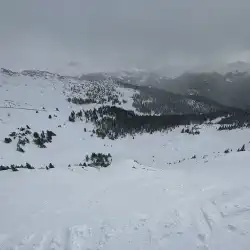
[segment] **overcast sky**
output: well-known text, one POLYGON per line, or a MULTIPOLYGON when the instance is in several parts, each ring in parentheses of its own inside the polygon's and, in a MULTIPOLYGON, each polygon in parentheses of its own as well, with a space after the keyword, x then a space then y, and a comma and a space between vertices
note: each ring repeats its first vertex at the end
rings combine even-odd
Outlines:
POLYGON ((178 65, 181 67, 218 61, 237 60, 248 60, 250 48, 250 0, 245 0, 0 0, 0 67, 24 68, 61 69, 66 66, 77 67, 85 71, 113 70, 136 67, 151 69, 178 65))

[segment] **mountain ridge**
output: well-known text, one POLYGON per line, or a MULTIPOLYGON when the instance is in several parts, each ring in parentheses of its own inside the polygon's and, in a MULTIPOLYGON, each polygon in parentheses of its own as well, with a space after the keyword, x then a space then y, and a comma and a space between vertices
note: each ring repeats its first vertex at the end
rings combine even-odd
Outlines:
MULTIPOLYGON (((97 102, 96 96, 99 94, 98 100, 103 99, 100 95, 102 93, 106 95, 112 96, 117 100, 119 99, 116 92, 119 92, 119 88, 124 88, 133 93, 131 97, 133 100, 133 105, 135 105, 138 112, 145 113, 163 114, 184 113, 201 113, 219 110, 232 110, 234 107, 227 106, 205 96, 193 96, 186 93, 175 93, 177 92, 167 90, 161 91, 159 85, 155 86, 143 86, 127 80, 109 76, 102 77, 94 75, 88 75, 88 77, 66 76, 46 71, 34 70, 24 70, 20 72, 16 72, 5 69, 1 69, 1 74, 11 77, 30 77, 34 79, 57 80, 66 86, 70 86, 71 90, 75 93, 73 96, 68 96, 68 98, 73 97, 75 101, 82 99, 83 102, 97 102), (77 93, 78 92, 84 91, 84 86, 88 86, 87 96, 85 101, 77 93), (114 94, 108 94, 108 92, 112 93, 114 94)), ((116 101, 121 104, 124 101, 122 100, 116 101)))

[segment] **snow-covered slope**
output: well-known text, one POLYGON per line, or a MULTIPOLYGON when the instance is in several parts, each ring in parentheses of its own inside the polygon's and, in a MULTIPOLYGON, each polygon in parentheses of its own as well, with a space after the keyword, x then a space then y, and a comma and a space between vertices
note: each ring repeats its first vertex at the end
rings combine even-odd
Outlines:
POLYGON ((249 234, 250 224, 249 213, 250 209, 249 176, 248 164, 250 157, 249 152, 234 154, 212 161, 205 166, 192 164, 165 170, 153 169, 141 166, 130 160, 115 161, 111 167, 100 171, 93 169, 82 169, 70 170, 59 168, 49 171, 35 170, 31 172, 24 171, 16 173, 10 172, 2 172, 0 176, 1 217, 0 232, 0 243, 1 249, 125 249, 226 249, 232 250, 239 249, 248 249, 250 243, 249 234))
MULTIPOLYGON (((141 114, 155 114, 159 115, 164 114, 179 114, 208 113, 213 111, 228 110, 228 107, 222 105, 217 102, 211 100, 204 97, 176 94, 155 88, 156 87, 148 86, 141 86, 137 80, 137 75, 132 74, 129 79, 125 77, 119 77, 112 75, 96 74, 80 76, 81 77, 64 76, 45 71, 33 70, 27 70, 20 72, 15 72, 5 69, 1 69, 1 77, 17 78, 20 83, 20 78, 26 77, 29 82, 38 80, 48 82, 57 82, 64 86, 63 94, 73 99, 73 103, 84 104, 91 103, 115 105, 129 109, 141 114)), ((150 84, 155 85, 157 75, 153 75, 146 81, 150 84)), ((143 75, 138 74, 143 78, 143 75)))
POLYGON ((69 122, 69 116, 72 111, 87 110, 110 104, 115 100, 114 105, 129 110, 134 109, 132 96, 138 91, 132 88, 125 88, 109 80, 100 83, 69 77, 62 77, 45 73, 33 74, 27 73, 14 74, 3 72, 0 76, 0 167, 30 163, 36 169, 25 169, 0 171, 0 250, 12 249, 23 250, 34 249, 38 250, 57 249, 102 249, 107 250, 124 249, 172 249, 176 250, 193 249, 249 249, 250 241, 250 191, 248 163, 250 159, 250 130, 246 128, 238 128, 231 130, 218 130, 218 119, 201 125, 179 126, 163 131, 135 134, 113 140, 107 138, 101 139, 94 134, 95 126, 81 117, 74 122, 69 122), (94 152, 112 155, 112 164, 106 168, 80 167, 86 155, 94 152), (41 133, 48 130, 56 134, 51 141, 45 143, 46 148, 40 148, 34 141, 34 132, 41 133), (66 99, 74 97, 78 100, 95 99, 97 103, 79 105, 66 99), (30 142, 21 146, 25 152, 17 152, 17 145, 25 136, 30 142), (200 132, 196 134, 183 132, 187 127, 200 132), (49 163, 53 164, 56 168, 45 170, 49 163), (10 143, 3 142, 7 137, 12 139, 10 143), (246 151, 237 149, 241 149, 244 143, 246 151), (15 131, 15 136, 8 136, 15 131))

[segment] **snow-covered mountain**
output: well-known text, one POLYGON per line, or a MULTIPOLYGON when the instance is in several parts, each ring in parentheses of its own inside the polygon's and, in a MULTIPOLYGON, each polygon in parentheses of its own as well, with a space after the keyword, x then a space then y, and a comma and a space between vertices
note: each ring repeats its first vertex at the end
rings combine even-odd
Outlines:
POLYGON ((199 96, 184 96, 149 87, 134 85, 124 79, 107 76, 101 78, 64 76, 44 71, 30 70, 18 72, 2 69, 0 75, 0 250, 15 249, 21 250, 36 249, 90 249, 172 249, 176 250, 189 249, 249 249, 250 218, 249 214, 250 208, 249 159, 250 115, 240 110, 230 108, 199 96))
MULTIPOLYGON (((122 77, 121 76, 105 75, 101 73, 95 74, 83 75, 79 77, 65 76, 45 71, 33 70, 27 70, 19 72, 14 72, 3 68, 0 73, 4 83, 9 79, 14 79, 18 82, 26 81, 33 85, 33 81, 39 81, 51 86, 51 81, 54 85, 52 86, 57 89, 60 96, 61 94, 75 103, 83 102, 90 104, 97 104, 114 105, 135 111, 139 113, 150 114, 181 114, 204 113, 208 113, 212 111, 227 110, 229 108, 211 100, 201 97, 186 95, 175 94, 171 92, 163 91, 152 86, 142 86, 136 81, 144 75, 139 74, 137 79, 133 73, 129 78, 129 73, 122 77)), ((3 87, 8 85, 2 85, 3 87)))
POLYGON ((121 81, 130 84, 140 86, 144 86, 156 88, 180 95, 188 96, 192 95, 201 96, 211 101, 212 100, 218 104, 245 109, 249 109, 250 102, 248 96, 250 90, 249 86, 250 76, 250 65, 247 63, 239 61, 239 62, 230 63, 220 67, 214 67, 213 70, 192 70, 172 78, 163 75, 165 74, 154 71, 137 70, 117 72, 115 73, 105 73, 85 74, 81 76, 81 80, 97 80, 99 81, 107 79, 112 79, 115 81, 121 81))
POLYGON ((250 63, 246 61, 236 60, 237 61, 233 61, 225 63, 215 63, 202 65, 198 65, 198 66, 193 68, 188 72, 197 73, 209 73, 216 72, 223 75, 228 73, 230 72, 234 73, 239 72, 243 73, 244 72, 250 72, 250 63))
POLYGON ((173 79, 165 79, 161 81, 151 85, 161 89, 183 95, 195 95, 202 96, 208 99, 227 106, 236 107, 245 109, 249 108, 250 103, 249 101, 248 94, 250 90, 249 86, 250 76, 249 72, 235 72, 229 72, 225 74, 221 74, 216 72, 208 73, 186 73, 180 76, 173 79))

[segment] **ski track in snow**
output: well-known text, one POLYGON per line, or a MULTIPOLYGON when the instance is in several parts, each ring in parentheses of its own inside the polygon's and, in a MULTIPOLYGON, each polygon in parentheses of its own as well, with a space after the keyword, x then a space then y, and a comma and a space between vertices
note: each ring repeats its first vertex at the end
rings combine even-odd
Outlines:
MULTIPOLYGON (((222 190, 214 190, 209 188, 206 190, 193 189, 189 191, 184 191, 188 186, 179 187, 170 182, 170 187, 163 182, 168 178, 161 179, 159 173, 143 173, 143 170, 140 174, 144 177, 136 179, 133 175, 129 182, 126 178, 118 182, 112 181, 113 185, 103 183, 92 196, 87 197, 86 201, 92 203, 91 207, 87 208, 83 206, 82 209, 89 210, 83 218, 79 219, 79 224, 66 226, 62 228, 54 228, 48 229, 39 233, 35 232, 31 232, 28 234, 6 235, 0 236, 0 250, 15 249, 37 249, 41 250, 50 249, 115 249, 120 246, 124 249, 185 249, 184 247, 188 245, 190 249, 219 249, 221 243, 220 238, 226 237, 226 240, 236 239, 241 249, 248 249, 249 240, 250 210, 247 205, 250 205, 250 195, 247 188, 237 188, 227 189, 227 194, 222 190), (127 213, 123 211, 117 213, 116 209, 112 212, 113 216, 104 210, 112 204, 111 199, 115 201, 120 196, 126 199, 134 194, 133 200, 144 192, 148 193, 148 201, 144 198, 140 201, 131 200, 136 203, 134 212, 127 213), (167 204, 163 206, 164 202, 160 202, 169 191, 170 194, 166 199, 167 204), (173 198, 170 190, 179 189, 175 194, 173 198), (150 201, 154 202, 158 201, 159 206, 153 206, 150 201), (150 195, 150 187, 155 189, 150 195), (98 214, 98 211, 104 211, 103 215, 98 214), (129 186, 133 187, 133 190, 127 190, 129 186), (106 207, 105 202, 111 204, 106 207), (148 183, 151 179, 154 183, 148 183), (142 206, 136 206, 142 202, 142 206), (119 215, 125 217, 119 219, 119 215), (90 220, 89 216, 94 216, 90 220), (153 196, 156 196, 153 201, 153 196)), ((236 249, 234 244, 226 249, 236 249)), ((126 204, 122 199, 120 202, 126 204)))
MULTIPOLYGON (((164 247, 169 247, 172 249, 184 249, 186 242, 191 249, 218 249, 212 247, 213 243, 213 238, 218 232, 217 221, 225 219, 217 214, 212 214, 216 209, 206 211, 201 207, 201 213, 196 213, 196 217, 194 222, 195 226, 183 225, 178 215, 178 211, 171 215, 176 217, 168 221, 163 217, 156 223, 149 222, 143 218, 127 225, 126 224, 119 228, 114 229, 108 225, 102 225, 98 228, 93 229, 86 225, 79 225, 60 230, 48 231, 42 234, 34 234, 28 235, 17 241, 18 238, 5 238, 1 243, 1 249, 13 249, 17 250, 26 249, 33 249, 40 250, 51 249, 55 250, 64 249, 114 249, 122 243, 122 249, 126 249, 125 246, 131 249, 137 249, 136 246, 140 249, 164 249, 164 247), (187 235, 193 232, 193 226, 197 231, 196 242, 188 242, 190 241, 185 234, 186 233, 183 229, 187 230, 187 235)), ((242 231, 233 225, 229 224, 225 221, 220 229, 220 233, 225 232, 227 235, 230 230, 232 234, 237 234, 240 236, 245 235, 249 237, 248 232, 242 231)), ((243 250, 248 248, 239 248, 243 250)))

